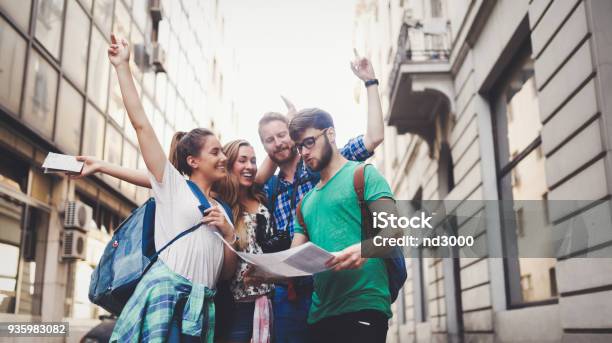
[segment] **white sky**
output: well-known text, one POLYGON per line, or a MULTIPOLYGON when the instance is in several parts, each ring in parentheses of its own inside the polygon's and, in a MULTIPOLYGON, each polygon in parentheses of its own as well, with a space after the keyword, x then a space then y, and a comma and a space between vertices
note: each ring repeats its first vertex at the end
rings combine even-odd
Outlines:
POLYGON ((229 92, 234 92, 239 116, 239 131, 237 137, 226 135, 224 141, 240 137, 249 140, 255 147, 259 163, 264 159, 264 151, 257 134, 257 123, 262 114, 268 111, 286 112, 284 105, 280 98, 281 94, 293 101, 297 108, 319 107, 332 113, 338 134, 338 145, 342 145, 352 136, 365 132, 366 110, 365 103, 357 104, 354 96, 355 88, 361 85, 348 66, 353 57, 353 24, 355 0, 260 0, 256 1, 234 0, 223 0, 225 8, 227 44, 234 47, 240 72, 237 87, 225 89, 229 92))

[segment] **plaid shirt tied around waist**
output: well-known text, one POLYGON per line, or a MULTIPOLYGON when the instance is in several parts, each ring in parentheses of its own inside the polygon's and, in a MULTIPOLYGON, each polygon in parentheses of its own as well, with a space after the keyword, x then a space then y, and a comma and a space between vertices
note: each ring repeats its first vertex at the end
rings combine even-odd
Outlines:
POLYGON ((215 291, 203 285, 194 283, 169 269, 159 258, 142 278, 118 319, 111 337, 111 342, 171 342, 180 340, 180 335, 201 336, 201 342, 213 343, 214 339, 215 315, 214 299, 215 291))

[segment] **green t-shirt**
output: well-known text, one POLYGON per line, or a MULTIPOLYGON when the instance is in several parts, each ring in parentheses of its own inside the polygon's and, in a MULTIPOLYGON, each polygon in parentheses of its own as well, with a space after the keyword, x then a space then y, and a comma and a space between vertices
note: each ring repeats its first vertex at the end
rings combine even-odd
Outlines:
MULTIPOLYGON (((330 252, 340 251, 361 241, 361 214, 353 183, 354 172, 359 162, 348 161, 323 187, 315 187, 303 197, 301 210, 307 229, 307 234, 311 242, 330 252)), ((360 269, 336 272, 330 271, 319 273, 314 276, 314 289, 308 322, 313 323, 327 317, 363 310, 378 310, 391 317, 388 277, 384 260, 370 257, 360 269)), ((389 186, 381 174, 372 166, 365 168, 365 200, 372 201, 385 197, 394 198, 389 186)), ((294 224, 294 232, 305 234, 296 217, 294 224)))

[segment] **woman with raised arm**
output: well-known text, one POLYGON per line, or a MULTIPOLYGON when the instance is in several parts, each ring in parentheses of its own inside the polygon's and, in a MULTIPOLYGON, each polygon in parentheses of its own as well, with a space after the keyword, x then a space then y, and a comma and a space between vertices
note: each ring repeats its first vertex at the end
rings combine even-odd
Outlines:
POLYGON ((187 133, 181 132, 175 134, 171 162, 167 159, 151 124, 148 120, 134 84, 129 64, 130 51, 126 39, 118 41, 112 34, 108 55, 117 75, 124 103, 131 123, 135 130, 144 161, 149 172, 149 179, 156 202, 155 225, 155 247, 159 249, 183 231, 201 221, 203 226, 179 239, 162 252, 152 268, 145 274, 117 320, 111 339, 115 342, 167 341, 198 341, 213 342, 215 313, 213 299, 217 281, 221 278, 229 278, 236 272, 237 256, 224 244, 219 234, 227 241, 235 243, 237 239, 234 229, 220 202, 216 201, 212 185, 227 176, 226 165, 227 159, 218 140, 211 131, 204 129, 195 129, 187 133), (196 192, 202 192, 211 206, 202 214, 196 192), (185 177, 196 186, 192 190, 185 177))
MULTIPOLYGON (((235 231, 238 239, 234 246, 236 250, 259 254, 264 252, 258 242, 258 237, 267 231, 272 231, 271 225, 270 214, 266 206, 266 196, 254 182, 255 176, 258 172, 254 148, 246 140, 235 140, 226 144, 223 148, 223 152, 227 157, 228 174, 221 180, 213 184, 213 188, 232 209, 235 231)), ((273 288, 271 284, 259 284, 255 286, 245 285, 244 278, 249 265, 241 260, 236 271, 230 280, 229 288, 234 301, 233 311, 227 312, 227 317, 217 318, 215 339, 222 342, 247 342, 251 341, 255 343, 269 341, 271 325, 271 314, 269 297, 273 288)), ((91 157, 79 156, 79 160, 84 162, 84 167, 79 177, 87 176, 97 172, 100 172, 143 187, 151 188, 151 183, 143 171, 131 169, 108 163, 91 157)), ((175 150, 177 142, 173 140, 171 144, 171 151, 175 150)))

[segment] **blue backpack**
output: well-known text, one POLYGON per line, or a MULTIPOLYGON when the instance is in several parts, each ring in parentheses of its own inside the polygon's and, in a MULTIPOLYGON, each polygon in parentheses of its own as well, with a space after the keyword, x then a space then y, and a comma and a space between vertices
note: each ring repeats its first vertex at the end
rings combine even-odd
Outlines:
MULTIPOLYGON (((201 222, 180 233, 162 247, 159 251, 155 250, 154 234, 156 205, 154 199, 150 198, 140 207, 132 211, 131 215, 122 222, 114 233, 112 239, 107 245, 99 262, 92 274, 88 296, 91 302, 118 316, 134 291, 138 283, 157 259, 158 255, 178 239, 194 231, 201 226, 201 222)), ((187 179, 188 185, 201 204, 197 207, 202 213, 211 206, 196 184, 187 179)), ((231 220, 232 216, 229 208, 224 202, 216 200, 221 204, 231 220)))
MULTIPOLYGON (((396 300, 402 287, 407 279, 407 271, 404 257, 402 251, 399 247, 395 247, 390 254, 390 256, 384 258, 388 276, 389 288, 392 304, 396 300)), ((354 189, 357 195, 358 200, 361 212, 362 222, 362 234, 365 238, 366 229, 372 225, 372 218, 369 212, 367 203, 365 200, 365 168, 368 164, 360 164, 354 171, 353 179, 354 189)), ((306 227, 301 210, 301 200, 296 208, 298 220, 303 229, 306 231, 306 227)))

